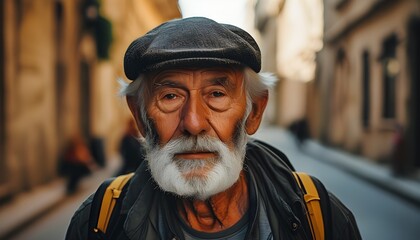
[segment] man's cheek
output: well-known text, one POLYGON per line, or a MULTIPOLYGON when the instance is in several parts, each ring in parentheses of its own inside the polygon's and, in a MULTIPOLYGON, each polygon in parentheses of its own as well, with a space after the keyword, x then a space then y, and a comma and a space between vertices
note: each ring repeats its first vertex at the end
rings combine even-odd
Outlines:
POLYGON ((179 125, 179 121, 180 121, 178 116, 163 115, 154 119, 156 129, 159 134, 161 143, 165 144, 166 143, 176 134, 177 129, 179 125))
POLYGON ((222 142, 227 143, 233 140, 233 138, 232 138, 237 127, 237 123, 241 121, 240 120, 237 116, 229 115, 221 115, 217 117, 216 116, 211 119, 211 124, 222 142))

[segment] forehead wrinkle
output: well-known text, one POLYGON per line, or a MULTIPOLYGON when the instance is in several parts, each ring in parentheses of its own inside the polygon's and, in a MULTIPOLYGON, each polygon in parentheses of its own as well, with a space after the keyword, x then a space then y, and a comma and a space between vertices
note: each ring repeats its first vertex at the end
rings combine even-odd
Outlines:
POLYGON ((234 89, 238 86, 243 88, 243 81, 240 81, 239 77, 237 72, 227 72, 223 74, 218 74, 215 76, 209 76, 205 77, 207 70, 202 71, 196 70, 188 70, 184 71, 180 70, 173 70, 169 71, 165 71, 154 74, 152 84, 153 89, 157 89, 161 87, 171 87, 187 89, 192 90, 198 90, 208 86, 222 86, 227 89, 230 90, 234 89), (178 79, 178 77, 173 78, 173 74, 178 75, 187 75, 178 79), (197 87, 188 88, 188 82, 193 81, 192 85, 197 87), (198 76, 203 75, 200 77, 198 76))
POLYGON ((152 86, 176 86, 181 85, 174 75, 188 75, 186 76, 192 75, 185 72, 186 71, 168 70, 164 70, 166 71, 161 71, 156 73, 152 73, 151 76, 152 82, 152 86))
POLYGON ((166 87, 182 89, 186 91, 190 91, 197 90, 201 89, 203 87, 191 88, 188 87, 182 83, 178 81, 168 80, 162 80, 164 81, 154 83, 154 90, 158 90, 157 89, 166 87))
POLYGON ((159 79, 157 78, 156 78, 153 84, 153 88, 154 90, 158 90, 159 88, 163 88, 165 87, 182 89, 186 91, 190 90, 190 88, 188 88, 187 79, 183 78, 177 79, 178 78, 171 79, 171 77, 166 77, 168 78, 163 77, 159 79))
POLYGON ((176 82, 176 81, 168 79, 164 79, 166 80, 158 81, 154 82, 153 85, 156 88, 164 87, 166 86, 173 87, 177 87, 182 86, 176 82))

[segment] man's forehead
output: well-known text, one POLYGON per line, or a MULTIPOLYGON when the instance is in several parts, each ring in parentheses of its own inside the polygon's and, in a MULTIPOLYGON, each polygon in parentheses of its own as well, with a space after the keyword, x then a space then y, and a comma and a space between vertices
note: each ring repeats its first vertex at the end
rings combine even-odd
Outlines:
POLYGON ((232 83, 239 82, 243 80, 243 75, 241 70, 237 68, 228 68, 214 67, 212 68, 186 68, 168 69, 156 72, 150 72, 148 78, 150 82, 154 84, 169 80, 174 81, 182 81, 197 78, 204 82, 225 83, 232 83))

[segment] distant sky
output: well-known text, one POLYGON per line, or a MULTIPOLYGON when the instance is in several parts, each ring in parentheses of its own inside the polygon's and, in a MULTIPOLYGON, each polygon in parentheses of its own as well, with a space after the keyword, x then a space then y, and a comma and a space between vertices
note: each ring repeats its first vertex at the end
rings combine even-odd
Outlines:
POLYGON ((246 20, 247 4, 248 0, 179 0, 179 5, 182 11, 183 17, 202 16, 207 17, 213 19, 218 22, 231 24, 239 27, 246 28, 246 20))

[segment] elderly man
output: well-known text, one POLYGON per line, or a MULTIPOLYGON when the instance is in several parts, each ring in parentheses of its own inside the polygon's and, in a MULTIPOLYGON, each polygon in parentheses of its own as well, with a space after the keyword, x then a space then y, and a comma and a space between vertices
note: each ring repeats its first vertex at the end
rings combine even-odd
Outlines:
MULTIPOLYGON (((142 163, 129 183, 124 189, 111 218, 106 232, 89 238, 111 239, 313 239, 302 193, 292 174, 292 166, 281 152, 262 142, 248 139, 259 127, 268 97, 268 87, 274 81, 271 75, 258 74, 261 66, 259 47, 251 36, 240 28, 216 22, 207 18, 195 17, 166 22, 136 40, 129 46, 125 55, 124 66, 126 75, 132 82, 122 89, 146 145, 146 161, 142 163)), ((326 237, 332 239, 360 239, 360 235, 352 213, 330 193, 329 206, 322 206, 329 215, 325 217, 326 237)), ((79 209, 73 217, 67 233, 67 239, 87 239, 92 230, 88 227, 92 217, 92 196, 79 209)))

